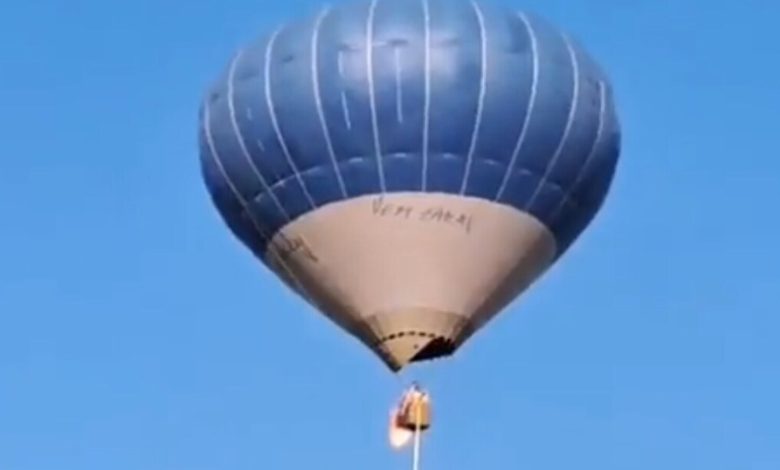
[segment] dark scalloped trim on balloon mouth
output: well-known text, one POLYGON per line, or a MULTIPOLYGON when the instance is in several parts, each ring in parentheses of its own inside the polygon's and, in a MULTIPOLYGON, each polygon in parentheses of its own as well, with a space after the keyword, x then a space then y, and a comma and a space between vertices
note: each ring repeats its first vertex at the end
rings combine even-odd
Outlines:
MULTIPOLYGON (((382 356, 386 356, 383 350, 382 345, 388 341, 407 336, 417 336, 427 342, 409 359, 408 363, 416 363, 434 360, 450 356, 457 350, 455 342, 450 338, 432 333, 414 330, 408 330, 394 333, 380 339, 376 344, 375 349, 382 352, 382 356)), ((400 365, 394 364, 393 368, 399 370, 408 364, 400 365)))

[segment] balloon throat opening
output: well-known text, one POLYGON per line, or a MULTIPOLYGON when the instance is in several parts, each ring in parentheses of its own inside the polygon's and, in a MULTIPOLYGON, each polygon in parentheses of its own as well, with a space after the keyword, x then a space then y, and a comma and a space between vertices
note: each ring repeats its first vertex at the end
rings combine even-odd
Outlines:
POLYGON ((454 353, 455 347, 452 341, 442 337, 436 337, 423 346, 411 359, 410 362, 420 362, 434 359, 446 356, 449 356, 454 353))
POLYGON ((366 329, 374 339, 369 345, 381 358, 390 369, 396 372, 412 363, 427 361, 452 355, 465 337, 473 330, 466 316, 438 310, 417 308, 400 310, 374 315, 365 319, 366 329))
POLYGON ((395 372, 399 371, 409 364, 427 361, 452 355, 457 348, 453 340, 443 336, 436 336, 430 333, 414 332, 404 332, 383 340, 376 349, 386 364, 395 372))

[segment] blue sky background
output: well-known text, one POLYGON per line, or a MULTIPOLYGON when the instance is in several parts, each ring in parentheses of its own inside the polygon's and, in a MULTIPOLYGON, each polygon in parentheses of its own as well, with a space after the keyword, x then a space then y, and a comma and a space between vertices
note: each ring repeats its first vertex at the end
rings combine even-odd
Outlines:
MULTIPOLYGON (((200 179, 196 143, 197 108, 204 89, 239 45, 285 18, 315 9, 321 1, 25 0, 0 7, 0 470, 406 469, 409 456, 390 453, 385 438, 387 411, 410 377, 394 378, 373 356, 290 294, 231 237, 212 207, 200 179)), ((516 4, 540 14, 577 36, 612 76, 624 132, 623 156, 610 199, 594 225, 553 271, 451 359, 419 370, 434 395, 437 420, 425 450, 424 469, 644 469, 773 470, 780 468, 780 249, 780 160, 777 149, 780 98, 777 25, 780 3, 774 1, 610 0, 527 0, 516 4)))

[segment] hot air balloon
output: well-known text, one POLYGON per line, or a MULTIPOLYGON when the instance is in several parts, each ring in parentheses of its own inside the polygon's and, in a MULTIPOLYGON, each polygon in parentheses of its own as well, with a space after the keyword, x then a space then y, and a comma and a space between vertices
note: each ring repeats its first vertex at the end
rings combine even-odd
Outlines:
POLYGON ((598 213, 609 190, 620 152, 620 134, 610 82, 593 58, 570 37, 535 16, 485 1, 429 0, 369 0, 339 4, 279 26, 237 52, 205 97, 200 112, 200 159, 205 183, 215 206, 231 232, 290 288, 377 354, 393 372, 411 363, 451 355, 561 258, 598 213))

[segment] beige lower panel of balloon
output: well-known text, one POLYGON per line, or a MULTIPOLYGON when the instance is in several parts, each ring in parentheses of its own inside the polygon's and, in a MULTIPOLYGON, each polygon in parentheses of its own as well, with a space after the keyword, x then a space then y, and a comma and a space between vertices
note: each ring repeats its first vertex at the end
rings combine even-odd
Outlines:
POLYGON ((282 278, 294 273, 294 282, 322 312, 373 350, 393 370, 398 370, 409 363, 451 354, 472 334, 487 322, 541 275, 555 258, 556 246, 552 234, 532 216, 507 206, 475 198, 433 193, 392 193, 383 195, 365 196, 324 206, 293 221, 273 238, 268 263, 282 278), (286 260, 283 268, 278 258, 286 260))

